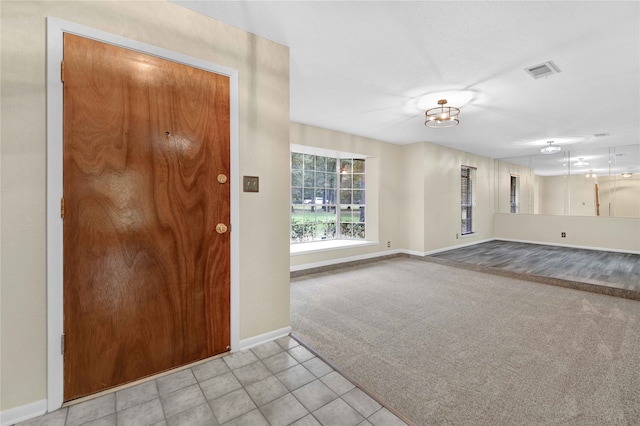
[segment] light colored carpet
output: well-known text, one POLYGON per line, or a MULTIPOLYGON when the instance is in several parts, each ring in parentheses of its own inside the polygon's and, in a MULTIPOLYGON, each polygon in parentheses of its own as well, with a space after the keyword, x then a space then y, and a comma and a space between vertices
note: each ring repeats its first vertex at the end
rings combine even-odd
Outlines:
POLYGON ((640 425, 640 302, 480 273, 408 258, 394 259, 291 279, 291 322, 294 333, 367 388, 418 425, 640 425))

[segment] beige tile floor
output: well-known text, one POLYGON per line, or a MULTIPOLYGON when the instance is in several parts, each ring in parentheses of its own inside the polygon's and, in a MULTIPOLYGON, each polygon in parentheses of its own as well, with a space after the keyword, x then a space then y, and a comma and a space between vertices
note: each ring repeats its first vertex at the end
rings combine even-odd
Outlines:
POLYGON ((405 423, 292 338, 288 336, 250 349, 228 355, 125 389, 58 410, 20 424, 20 426, 105 426, 146 425, 169 426, 183 425, 266 426, 399 426, 405 423))

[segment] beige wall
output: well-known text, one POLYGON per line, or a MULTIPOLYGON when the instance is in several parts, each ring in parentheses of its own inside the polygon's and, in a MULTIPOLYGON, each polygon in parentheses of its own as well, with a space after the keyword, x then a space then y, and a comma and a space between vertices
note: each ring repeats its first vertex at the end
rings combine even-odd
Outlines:
POLYGON ((291 266, 309 265, 394 250, 399 249, 417 254, 493 238, 494 188, 494 160, 489 158, 425 142, 401 146, 297 123, 291 123, 291 143, 327 149, 368 155, 367 176, 367 222, 376 221, 377 235, 367 229, 370 238, 380 242, 374 245, 291 256, 291 266), (460 237, 460 169, 462 165, 476 167, 476 199, 473 235, 460 237), (372 198, 377 192, 379 199, 372 198), (386 247, 390 240, 391 248, 386 247))
POLYGON ((372 232, 368 237, 378 240, 378 244, 360 247, 290 256, 292 268, 378 253, 397 250, 418 254, 493 238, 494 190, 494 159, 476 155, 425 142, 401 146, 296 123, 291 123, 291 143, 327 149, 370 155, 367 167, 367 222, 375 212, 378 229, 377 239, 372 232), (460 170, 462 165, 476 167, 476 198, 474 223, 474 234, 460 237, 460 170), (372 202, 372 197, 377 193, 379 198, 372 202), (391 248, 386 247, 390 240, 391 248), (374 210, 369 214, 370 206, 374 210))
POLYGON ((424 250, 427 252, 493 238, 493 216, 495 209, 495 201, 494 192, 495 185, 494 160, 489 158, 429 143, 425 143, 424 157, 425 161, 424 168, 425 183, 424 198, 424 250), (461 199, 460 174, 462 165, 476 168, 476 182, 474 210, 474 234, 461 237, 461 199))
POLYGON ((640 252, 640 219, 625 217, 600 217, 557 215, 525 215, 495 214, 495 238, 513 239, 523 241, 606 249, 621 251, 640 252), (566 238, 561 238, 561 232, 566 232, 566 238))
POLYGON ((46 194, 45 17, 52 16, 150 44, 239 70, 240 112, 240 174, 261 176, 260 194, 240 194, 240 340, 289 326, 289 243, 288 239, 289 125, 289 49, 164 1, 81 1, 63 2, 1 1, 1 10, 2 168, 1 315, 1 360, 0 411, 46 399, 46 259, 45 198, 46 194))
POLYGON ((599 192, 600 216, 633 217, 640 217, 640 175, 635 175, 630 178, 599 176, 595 178, 588 178, 583 175, 573 175, 569 176, 558 176, 538 177, 542 184, 540 190, 541 208, 539 213, 551 215, 596 216, 595 184, 599 184, 599 192))
POLYGON ((415 143, 402 147, 402 186, 401 191, 404 202, 401 209, 402 231, 404 245, 402 247, 417 254, 425 252, 425 185, 426 181, 425 176, 425 168, 426 160, 424 143, 415 143))
POLYGON ((500 213, 510 213, 510 179, 512 175, 519 176, 519 208, 518 213, 528 214, 535 213, 536 205, 536 185, 535 176, 531 168, 499 160, 495 160, 496 168, 496 211, 500 213))
POLYGON ((404 244, 399 228, 399 219, 404 199, 400 192, 402 188, 401 146, 395 145, 357 136, 297 123, 291 123, 290 142, 294 144, 339 151, 366 155, 366 224, 367 239, 378 241, 378 244, 340 250, 320 252, 291 256, 291 266, 325 262, 337 259, 360 256, 392 250, 404 244), (391 241, 391 248, 387 248, 387 241, 391 241))
POLYGON ((597 180, 593 178, 588 178, 583 175, 571 175, 569 181, 569 192, 570 196, 569 203, 569 214, 573 216, 596 216, 595 184, 597 183, 597 180))
POLYGON ((569 186, 568 184, 569 176, 541 176, 538 178, 539 182, 539 200, 540 202, 539 213, 546 215, 561 215, 568 214, 569 208, 569 186))
POLYGON ((605 216, 630 217, 640 217, 640 175, 636 174, 629 178, 623 178, 619 176, 612 177, 606 176, 602 177, 598 177, 599 191, 600 215, 605 216))

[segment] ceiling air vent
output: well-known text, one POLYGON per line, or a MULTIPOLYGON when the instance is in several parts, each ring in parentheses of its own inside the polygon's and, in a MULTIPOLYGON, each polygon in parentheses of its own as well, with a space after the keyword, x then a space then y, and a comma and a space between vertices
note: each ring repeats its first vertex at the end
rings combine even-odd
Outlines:
POLYGON ((529 75, 535 79, 538 79, 543 77, 547 77, 553 74, 559 73, 561 71, 556 64, 552 60, 544 63, 530 67, 524 69, 529 75))

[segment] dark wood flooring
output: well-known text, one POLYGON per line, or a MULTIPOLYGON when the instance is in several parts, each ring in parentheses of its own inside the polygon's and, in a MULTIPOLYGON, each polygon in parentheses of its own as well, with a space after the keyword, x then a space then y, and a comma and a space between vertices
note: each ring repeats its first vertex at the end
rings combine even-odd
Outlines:
POLYGON ((640 255, 636 254, 612 252, 513 242, 495 240, 488 242, 438 253, 427 257, 437 259, 442 259, 493 268, 501 270, 541 277, 545 277, 597 285, 626 290, 640 293, 640 255))

